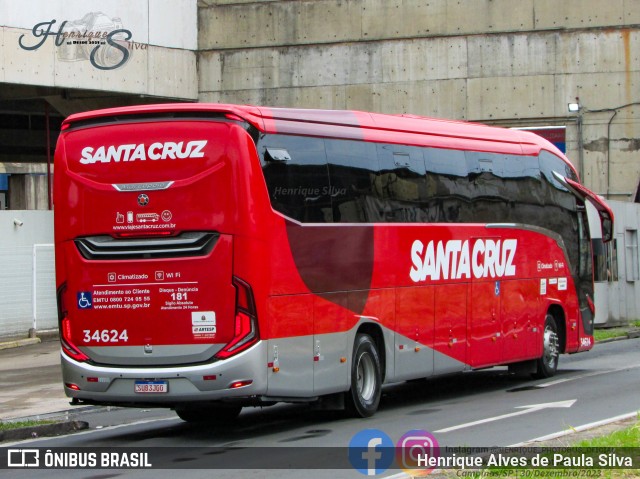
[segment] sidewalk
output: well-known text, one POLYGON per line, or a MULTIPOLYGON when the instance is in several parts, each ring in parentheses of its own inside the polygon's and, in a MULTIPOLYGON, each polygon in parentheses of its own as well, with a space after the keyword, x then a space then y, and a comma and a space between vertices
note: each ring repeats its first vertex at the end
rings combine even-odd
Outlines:
POLYGON ((67 410, 72 408, 63 390, 60 362, 60 344, 58 340, 51 339, 40 343, 32 340, 22 340, 26 346, 0 349, 0 420, 4 420, 43 415, 67 410))

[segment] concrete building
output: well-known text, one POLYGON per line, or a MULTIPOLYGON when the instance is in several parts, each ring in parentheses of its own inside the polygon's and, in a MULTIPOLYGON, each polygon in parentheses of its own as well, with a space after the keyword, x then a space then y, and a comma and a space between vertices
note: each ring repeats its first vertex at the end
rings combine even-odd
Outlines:
MULTIPOLYGON (((221 102, 338 109, 357 109, 388 113, 404 113, 475 121, 519 128, 536 128, 565 149, 588 187, 618 204, 617 247, 597 247, 606 272, 627 266, 633 242, 635 202, 640 202, 640 0, 518 0, 241 0, 30 0, 27 5, 0 0, 0 209, 25 210, 50 208, 51 161, 62 118, 74 112, 113 106, 172 101, 221 102)), ((638 305, 629 303, 598 318, 600 324, 638 317, 638 305)), ((600 285, 611 299, 619 289, 611 273, 600 285)), ((624 285, 630 301, 640 280, 625 274, 624 285)), ((5 217, 7 233, 21 240, 12 214, 5 217)), ((36 243, 51 243, 52 233, 40 232, 36 243)), ((16 266, 15 271, 28 273, 30 266, 16 266)))
POLYGON ((640 172, 640 0, 569 0, 561 2, 550 0, 465 0, 281 0, 258 2, 231 0, 201 0, 199 11, 199 100, 204 101, 365 110, 388 113, 407 113, 484 122, 513 127, 534 126, 566 126, 566 152, 578 168, 585 185, 607 198, 624 201, 636 199, 640 172), (568 103, 579 103, 579 111, 569 112, 568 103))

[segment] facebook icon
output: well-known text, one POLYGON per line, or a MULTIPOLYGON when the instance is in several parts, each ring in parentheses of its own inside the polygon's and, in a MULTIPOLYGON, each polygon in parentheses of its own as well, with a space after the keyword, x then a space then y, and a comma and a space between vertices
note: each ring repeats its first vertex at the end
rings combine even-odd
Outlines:
POLYGON ((368 476, 373 476, 384 472, 391 467, 394 459, 394 445, 390 437, 382 431, 375 429, 365 429, 354 435, 349 444, 349 460, 353 467, 359 472, 368 476))

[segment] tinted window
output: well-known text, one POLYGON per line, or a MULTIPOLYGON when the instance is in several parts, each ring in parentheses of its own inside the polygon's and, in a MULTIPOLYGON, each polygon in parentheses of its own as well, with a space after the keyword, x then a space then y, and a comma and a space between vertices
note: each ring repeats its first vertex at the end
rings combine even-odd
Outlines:
POLYGON ((472 222, 473 213, 471 209, 471 202, 475 195, 475 186, 469 176, 465 155, 463 151, 430 148, 425 148, 424 152, 426 167, 426 176, 428 196, 424 199, 427 201, 430 221, 437 222, 472 222))
POLYGON ((569 260, 574 272, 578 265, 579 236, 575 197, 554 178, 553 171, 574 178, 574 173, 562 159, 544 150, 539 156, 514 156, 491 153, 416 147, 345 140, 324 139, 296 136, 270 135, 262 138, 258 145, 272 206, 285 215, 302 222, 393 222, 514 223, 533 225, 551 230, 561 235, 570 254, 569 260))
POLYGON ((428 203, 430 195, 427 186, 425 164, 423 153, 423 149, 411 146, 378 144, 377 150, 380 166, 380 173, 377 178, 376 189, 378 196, 382 201, 384 206, 384 220, 388 222, 427 222, 431 221, 428 209, 428 203))
POLYGON ((324 140, 306 137, 275 135, 262 137, 258 144, 258 149, 262 162, 263 170, 272 206, 276 210, 285 215, 301 222, 333 222, 331 203, 330 187, 324 140))
POLYGON ((476 222, 491 223, 514 223, 538 225, 544 216, 541 208, 544 203, 537 157, 495 154, 478 152, 466 152, 465 156, 471 177, 475 186, 472 211, 476 222))
POLYGON ((326 153, 329 171, 331 204, 333 209, 333 221, 338 222, 377 222, 384 221, 384 209, 379 197, 376 185, 379 168, 376 152, 376 145, 372 143, 344 140, 325 140, 326 153))

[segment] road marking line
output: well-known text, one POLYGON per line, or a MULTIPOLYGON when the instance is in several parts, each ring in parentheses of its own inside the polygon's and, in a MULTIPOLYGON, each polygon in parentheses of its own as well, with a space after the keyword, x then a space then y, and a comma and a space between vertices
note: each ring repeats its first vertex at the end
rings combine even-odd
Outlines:
POLYGON ((535 405, 519 406, 515 409, 523 409, 523 410, 498 416, 492 417, 458 425, 434 431, 432 433, 445 433, 461 429, 496 421, 529 413, 549 408, 569 408, 577 401, 577 399, 563 401, 539 404, 535 405))
POLYGON ((625 371, 632 369, 640 368, 640 363, 635 365, 627 366, 620 368, 608 370, 598 371, 583 374, 571 377, 558 379, 545 383, 535 385, 536 388, 544 388, 580 379, 602 375, 607 374, 615 373, 625 371))

